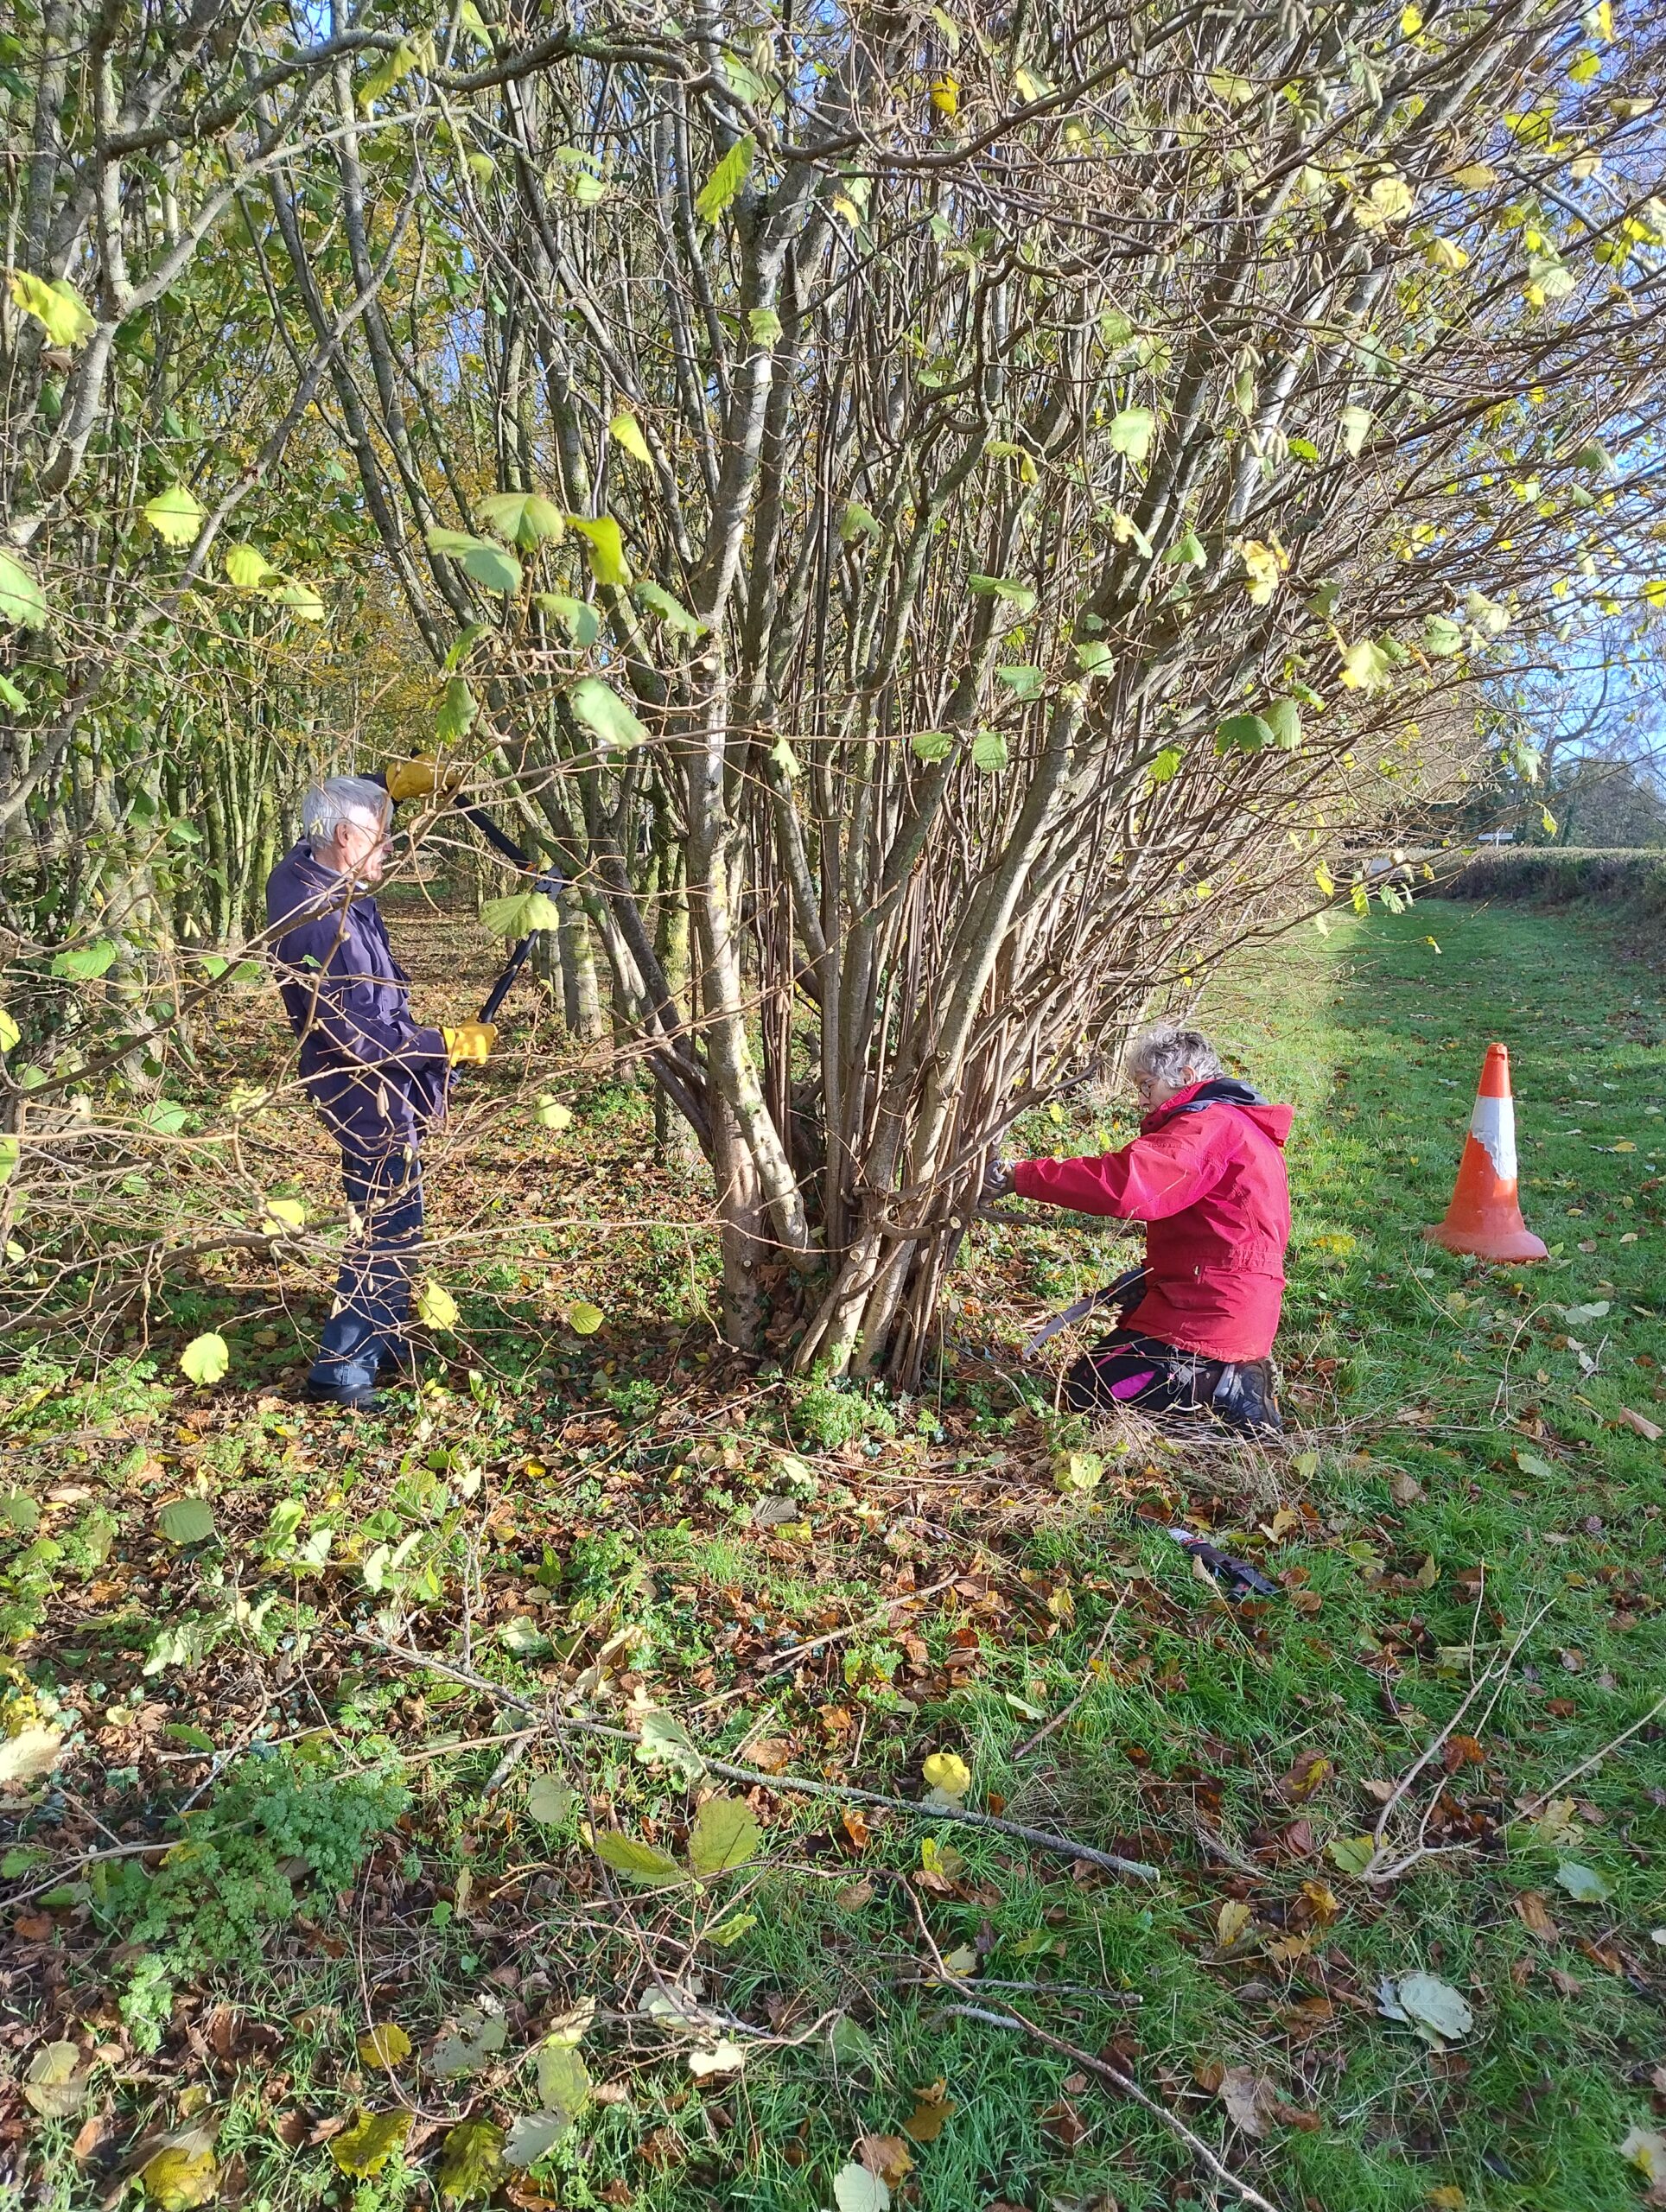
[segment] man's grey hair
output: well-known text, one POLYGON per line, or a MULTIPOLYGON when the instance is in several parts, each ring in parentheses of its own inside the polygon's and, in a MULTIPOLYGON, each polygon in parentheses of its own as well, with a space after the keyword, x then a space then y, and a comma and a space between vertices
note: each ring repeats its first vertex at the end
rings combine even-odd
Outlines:
POLYGON ((390 810, 389 796, 382 786, 366 779, 353 777, 327 778, 307 791, 302 808, 303 832, 312 851, 331 845, 340 825, 350 823, 378 833, 386 826, 390 810))
POLYGON ((1179 1088, 1189 1082, 1206 1081, 1225 1073, 1221 1059, 1208 1038, 1199 1030, 1160 1023, 1136 1039, 1129 1051, 1128 1064, 1130 1075, 1141 1075, 1179 1088))

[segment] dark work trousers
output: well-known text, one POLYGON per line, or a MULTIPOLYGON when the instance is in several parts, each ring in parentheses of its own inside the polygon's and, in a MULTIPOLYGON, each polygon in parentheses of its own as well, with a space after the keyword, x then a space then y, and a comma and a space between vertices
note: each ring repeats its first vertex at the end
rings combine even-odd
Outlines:
POLYGON ((1230 1363, 1210 1359, 1135 1331, 1118 1329, 1072 1364, 1064 1379, 1064 1401, 1074 1411, 1089 1412, 1117 1405, 1135 1405, 1149 1413, 1173 1412, 1209 1416, 1243 1432, 1281 1432, 1282 1426, 1268 1360, 1230 1363))
POLYGON ((408 1363, 411 1357, 405 1338, 415 1255, 421 1241, 423 1217, 421 1163, 414 1147, 369 1158, 343 1152, 343 1173, 349 1209, 349 1237, 336 1287, 334 1309, 322 1332, 320 1351, 308 1379, 314 1384, 366 1390, 373 1385, 378 1363, 408 1363))

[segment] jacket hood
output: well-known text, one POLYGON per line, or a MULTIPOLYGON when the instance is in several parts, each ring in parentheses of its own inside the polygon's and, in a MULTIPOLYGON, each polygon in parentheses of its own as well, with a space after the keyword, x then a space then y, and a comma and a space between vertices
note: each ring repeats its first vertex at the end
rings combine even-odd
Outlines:
POLYGON ((1141 1124, 1143 1133, 1154 1130, 1179 1114, 1202 1111, 1212 1103, 1222 1103, 1236 1106, 1274 1143, 1282 1148, 1294 1121, 1294 1108, 1267 1101, 1250 1085, 1233 1077, 1217 1077, 1186 1088, 1178 1092, 1141 1124))

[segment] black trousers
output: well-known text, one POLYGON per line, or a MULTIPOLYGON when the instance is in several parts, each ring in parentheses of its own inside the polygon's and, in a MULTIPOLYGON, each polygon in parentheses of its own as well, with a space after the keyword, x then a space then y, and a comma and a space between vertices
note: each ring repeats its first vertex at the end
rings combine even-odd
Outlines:
MULTIPOLYGON (((1275 1392, 1270 1360, 1230 1363, 1210 1359, 1138 1332, 1118 1328, 1072 1364, 1064 1378, 1064 1402, 1073 1411, 1088 1412, 1132 1404, 1149 1412, 1174 1411, 1212 1418, 1243 1433, 1281 1433, 1282 1422, 1275 1392)), ((1144 1270, 1137 1270, 1112 1286, 1116 1313, 1130 1310, 1144 1294, 1144 1270)))

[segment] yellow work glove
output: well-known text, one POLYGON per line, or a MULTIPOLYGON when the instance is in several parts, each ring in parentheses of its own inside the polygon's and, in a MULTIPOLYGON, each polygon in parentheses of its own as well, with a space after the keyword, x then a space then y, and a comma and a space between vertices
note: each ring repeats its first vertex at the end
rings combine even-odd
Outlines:
POLYGON ((442 765, 434 754, 423 754, 388 766, 384 779, 390 798, 397 803, 455 789, 461 779, 461 769, 442 765))
POLYGON ((495 1024, 470 1021, 442 1030, 450 1063, 454 1066, 465 1063, 484 1065, 495 1041, 498 1029, 495 1024))

